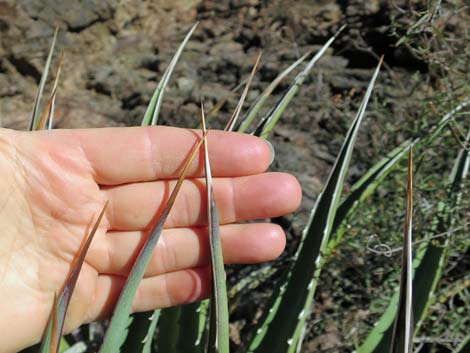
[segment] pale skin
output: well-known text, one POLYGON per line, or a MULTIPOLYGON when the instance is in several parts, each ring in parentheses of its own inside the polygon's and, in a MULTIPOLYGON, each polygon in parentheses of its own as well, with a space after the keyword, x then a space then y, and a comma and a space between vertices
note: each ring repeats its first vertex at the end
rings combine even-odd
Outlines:
MULTIPOLYGON (((83 324, 109 316, 131 265, 170 193, 184 161, 201 132, 167 127, 140 127, 78 130, 59 130, 48 132, 18 132, 0 128, 0 312, 1 352, 16 352, 39 341, 46 325, 55 293, 59 291, 70 269, 70 265, 105 202, 109 200, 109 205, 87 255, 67 314, 66 332, 83 324)), ((292 212, 298 207, 301 197, 301 188, 293 176, 283 173, 265 173, 273 157, 265 141, 252 136, 218 131, 209 131, 208 140, 215 191, 219 212, 224 259, 226 263, 255 263, 272 260, 281 254, 285 245, 285 234, 279 226, 268 223, 242 223, 246 220, 271 218, 292 212)), ((209 252, 207 235, 203 161, 200 154, 193 165, 170 214, 161 237, 134 301, 133 311, 143 311, 196 301, 208 296, 210 291, 209 252)))

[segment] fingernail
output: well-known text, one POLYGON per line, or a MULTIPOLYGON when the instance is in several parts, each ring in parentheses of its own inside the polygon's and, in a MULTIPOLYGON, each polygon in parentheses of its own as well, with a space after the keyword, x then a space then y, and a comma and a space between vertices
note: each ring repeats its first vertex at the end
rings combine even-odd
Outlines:
POLYGON ((269 147, 270 151, 270 153, 271 157, 269 165, 271 165, 273 162, 275 158, 275 151, 273 145, 267 140, 265 140, 265 141, 269 147))

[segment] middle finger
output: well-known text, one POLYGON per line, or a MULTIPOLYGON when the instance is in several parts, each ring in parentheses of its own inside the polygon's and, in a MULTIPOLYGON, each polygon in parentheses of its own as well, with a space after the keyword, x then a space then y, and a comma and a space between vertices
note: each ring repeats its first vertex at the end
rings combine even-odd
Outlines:
MULTIPOLYGON (((295 177, 284 173, 265 173, 248 176, 231 178, 216 178, 213 183, 218 209, 220 223, 225 224, 245 220, 268 218, 276 217, 293 211, 299 206, 301 195, 301 189, 295 177)), ((129 184, 103 188, 104 196, 110 202, 106 214, 109 224, 109 229, 123 231, 148 229, 155 223, 165 204, 176 182, 177 181, 160 181, 129 184)), ((166 222, 165 228, 182 227, 188 227, 206 224, 206 198, 205 183, 203 179, 189 179, 184 182, 166 222)))

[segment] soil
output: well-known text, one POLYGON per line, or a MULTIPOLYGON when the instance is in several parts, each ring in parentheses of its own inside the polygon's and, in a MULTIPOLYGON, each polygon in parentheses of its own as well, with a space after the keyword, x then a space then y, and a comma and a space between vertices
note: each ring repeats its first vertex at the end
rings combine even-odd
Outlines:
MULTIPOLYGON (((162 74, 186 32, 196 21, 200 23, 172 77, 161 113, 161 123, 194 128, 198 123, 200 101, 210 110, 221 98, 229 97, 228 103, 221 110, 212 127, 220 127, 227 121, 239 97, 230 90, 248 76, 257 55, 262 50, 262 63, 248 98, 248 105, 276 75, 309 49, 318 49, 343 23, 349 25, 313 72, 284 116, 272 139, 278 155, 275 167, 296 173, 304 186, 308 209, 318 193, 340 146, 344 135, 381 54, 386 54, 386 66, 377 88, 378 95, 387 95, 389 99, 406 95, 408 88, 406 82, 417 69, 426 70, 426 66, 406 51, 392 46, 395 40, 388 31, 392 9, 388 1, 257 1, 161 1, 113 0, 99 1, 18 0, 20 1, 0 1, 0 115, 3 127, 25 129, 55 26, 60 26, 57 50, 65 53, 65 62, 58 93, 56 113, 56 128, 82 128, 112 126, 139 125, 147 104, 162 74), (294 154, 297 158, 283 158, 294 154)), ((385 134, 382 126, 370 119, 364 127, 370 141, 362 141, 371 155, 363 157, 368 160, 381 155, 382 147, 373 151, 370 147, 395 144, 404 138, 403 134, 385 134)), ((367 163, 354 165, 350 178, 357 177, 365 167, 367 163)), ((269 107, 289 83, 289 78, 277 89, 269 107)), ((389 105, 390 110, 403 109, 403 103, 389 105)), ((370 115, 385 115, 376 111, 370 115)))
MULTIPOLYGON (((55 26, 60 26, 57 49, 66 55, 58 91, 56 113, 56 128, 80 128, 139 125, 148 102, 171 57, 188 30, 196 21, 200 22, 175 70, 166 93, 161 115, 161 124, 193 128, 198 125, 200 101, 210 110, 221 98, 230 97, 211 126, 219 129, 229 118, 239 96, 230 90, 248 76, 259 51, 263 51, 260 69, 255 78, 246 106, 285 68, 310 49, 318 49, 344 23, 347 28, 317 65, 284 115, 271 140, 276 150, 276 160, 272 169, 292 172, 300 179, 304 190, 304 200, 297 215, 276 220, 289 227, 289 245, 284 260, 291 254, 314 201, 321 189, 380 56, 385 54, 385 65, 377 86, 373 106, 364 125, 348 179, 353 181, 386 152, 406 138, 413 121, 416 103, 405 100, 416 86, 416 74, 425 75, 429 68, 427 63, 417 58, 405 47, 394 46, 397 40, 389 31, 393 16, 398 16, 409 1, 355 0, 319 1, 259 0, 202 1, 198 0, 152 1, 128 0, 16 0, 1 0, 0 5, 0 122, 3 127, 26 130, 32 105, 55 26)), ((310 352, 342 346, 344 338, 335 327, 328 327, 320 337, 309 338, 305 345, 310 352)), ((289 78, 276 90, 269 107, 289 85, 289 78)), ((242 312, 235 315, 234 328, 244 318, 242 312)), ((327 308, 332 305, 325 297, 320 306, 327 308)), ((56 68, 57 54, 51 67, 56 68)), ((239 331, 234 329, 234 342, 239 331)), ((360 320, 360 312, 353 319, 360 320)))

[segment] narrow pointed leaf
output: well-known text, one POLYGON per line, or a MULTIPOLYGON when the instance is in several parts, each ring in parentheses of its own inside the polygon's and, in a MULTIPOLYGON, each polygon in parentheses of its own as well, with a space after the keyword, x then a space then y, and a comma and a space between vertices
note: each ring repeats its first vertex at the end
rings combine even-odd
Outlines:
POLYGON ((208 307, 208 301, 206 300, 200 303, 187 304, 187 305, 169 308, 162 311, 159 326, 159 330, 156 342, 156 353, 201 353, 205 352, 203 334, 205 330, 208 307))
POLYGON ((407 193, 406 200, 406 212, 405 217, 401 272, 400 289, 397 316, 396 316, 390 349, 390 353, 412 353, 413 349, 413 332, 414 328, 413 315, 413 305, 412 268, 412 227, 413 205, 413 165, 412 150, 411 146, 409 152, 408 175, 407 193))
MULTIPOLYGON (((416 320, 415 325, 415 335, 426 317, 445 264, 449 241, 448 237, 433 238, 434 234, 440 234, 452 228, 454 218, 450 212, 460 203, 462 192, 462 183, 467 177, 470 164, 470 156, 468 151, 462 149, 456 159, 448 182, 448 201, 439 205, 439 213, 433 221, 426 241, 421 244, 413 261, 414 276, 413 283, 414 296, 413 315, 416 320)), ((384 351, 390 346, 393 330, 393 321, 396 314, 399 295, 397 291, 391 299, 389 305, 363 343, 358 349, 358 353, 379 353, 384 351)))
POLYGON ((368 170, 352 187, 346 198, 342 201, 336 213, 333 225, 331 238, 329 240, 325 256, 328 256, 338 245, 341 242, 343 235, 347 228, 348 222, 360 204, 366 200, 376 189, 382 182, 385 177, 390 173, 406 153, 413 142, 410 140, 406 140, 368 170))
MULTIPOLYGON (((414 289, 414 296, 413 311, 415 319, 415 334, 420 328, 427 315, 444 268, 448 251, 450 237, 449 236, 432 239, 433 235, 445 232, 453 228, 455 221, 455 217, 452 212, 460 205, 462 197, 463 183, 467 177, 470 166, 470 151, 462 148, 458 154, 449 177, 447 202, 441 202, 439 205, 439 212, 432 224, 432 233, 429 234, 428 239, 419 249, 416 258, 416 262, 413 287, 414 289)), ((470 132, 466 138, 466 143, 470 143, 470 132)))
POLYGON ((56 76, 51 94, 45 109, 36 127, 36 130, 43 130, 48 121, 48 130, 52 129, 55 104, 57 87, 63 63, 63 53, 60 58, 56 76))
POLYGON ((248 129, 255 118, 266 102, 266 100, 270 97, 272 93, 285 78, 299 65, 313 52, 310 50, 287 68, 280 73, 269 85, 257 98, 249 109, 240 126, 237 130, 240 132, 244 132, 248 129))
MULTIPOLYGON (((61 338, 60 342, 59 351, 61 353, 65 352, 71 348, 71 347, 68 343, 64 338, 61 338)), ((70 351, 69 353, 71 353, 70 351)))
POLYGON ((71 270, 67 277, 64 285, 61 289, 57 297, 57 304, 54 304, 53 308, 53 312, 47 326, 39 352, 42 353, 46 353, 51 352, 51 349, 58 349, 63 330, 67 310, 72 295, 87 252, 100 223, 106 209, 108 203, 106 202, 90 233, 82 245, 77 256, 71 264, 71 270))
MULTIPOLYGON (((366 199, 380 184, 385 176, 389 174, 396 165, 404 156, 411 144, 425 146, 429 145, 431 140, 427 138, 417 138, 413 140, 407 140, 402 143, 381 160, 371 167, 351 188, 351 190, 339 207, 335 219, 333 230, 334 236, 330 241, 329 247, 334 248, 341 240, 348 218, 353 214, 359 203, 366 199)), ((454 109, 443 117, 440 122, 431 128, 431 132, 429 136, 436 136, 448 122, 451 117, 461 109, 460 105, 454 109)))
MULTIPOLYGON (((219 221, 216 202, 213 190, 212 178, 209 158, 207 138, 204 138, 204 160, 206 180, 207 201, 208 209, 208 226, 211 255, 212 285, 212 291, 210 305, 210 317, 209 328, 208 353, 229 353, 229 323, 228 304, 224 264, 221 242, 220 237, 219 221)), ((202 122, 204 135, 207 134, 205 123, 204 111, 202 107, 202 122)), ((260 56, 258 56, 258 64, 260 56)))
POLYGON ((48 130, 52 130, 54 121, 55 106, 56 98, 56 94, 59 77, 62 69, 64 57, 64 56, 63 52, 60 57, 58 69, 56 76, 56 77, 53 88, 53 96, 52 101, 51 108, 48 119, 48 130))
POLYGON ((148 106, 145 114, 141 124, 142 126, 155 125, 158 123, 158 119, 160 110, 164 95, 165 90, 167 86, 175 67, 185 47, 191 36, 199 23, 195 23, 192 27, 186 36, 173 57, 169 65, 165 71, 154 93, 148 106))
POLYGON ((55 92, 51 95, 49 99, 45 109, 35 129, 37 131, 43 130, 46 123, 51 113, 52 109, 53 99, 55 99, 55 92))
POLYGON ((164 226, 166 220, 184 180, 191 164, 195 157, 202 143, 205 136, 203 136, 194 147, 187 160, 176 184, 157 222, 143 246, 132 268, 120 295, 106 332, 100 352, 105 353, 112 353, 119 352, 121 345, 125 339, 133 302, 135 294, 147 267, 164 226))
POLYGON ((160 316, 160 310, 155 310, 151 316, 148 312, 136 313, 131 316, 131 322, 129 326, 127 337, 122 346, 120 352, 125 353, 152 353, 152 348, 153 338, 160 316))
POLYGON ((275 125, 276 125, 282 114, 296 94, 297 94, 301 86, 314 66, 330 46, 345 27, 344 24, 333 37, 329 39, 317 53, 309 62, 302 72, 299 73, 292 84, 287 91, 270 112, 262 120, 255 130, 254 135, 264 138, 268 138, 275 125))
POLYGON ((326 248, 332 229, 336 212, 340 199, 346 175, 359 128, 364 117, 366 107, 371 95, 382 61, 382 59, 374 74, 358 112, 352 124, 323 191, 318 198, 302 237, 295 259, 280 286, 276 287, 271 299, 271 303, 260 322, 256 335, 250 343, 248 352, 257 353, 293 353, 300 349, 305 331, 305 324, 313 305, 313 297, 324 261, 323 254, 326 248))
MULTIPOLYGON (((157 125, 160 111, 164 96, 165 90, 173 72, 181 56, 183 51, 196 28, 199 23, 195 23, 186 35, 173 57, 165 71, 156 88, 148 105, 141 124, 142 126, 157 125)), ((122 347, 124 352, 140 352, 149 345, 146 340, 143 344, 143 340, 136 340, 132 337, 134 334, 140 337, 143 336, 151 342, 154 336, 157 324, 157 321, 153 321, 153 319, 157 320, 160 316, 160 309, 156 309, 156 310, 138 314, 134 314, 129 325, 129 330, 133 335, 127 336, 130 341, 125 340, 122 347), (142 342, 137 344, 134 342, 142 342)))
MULTIPOLYGON (((383 180, 396 166, 406 153, 412 142, 411 140, 406 140, 399 146, 392 151, 385 157, 369 169, 352 187, 346 198, 342 201, 337 210, 334 221, 331 235, 325 253, 326 259, 339 244, 351 218, 360 205, 373 193, 383 180)), ((268 266, 252 272, 247 276, 243 278, 229 291, 230 307, 230 312, 237 306, 237 298, 243 296, 246 292, 255 288, 260 284, 268 280, 275 271, 275 269, 268 266)))
MULTIPOLYGON (((55 292, 54 295, 53 307, 52 312, 52 333, 51 342, 60 342, 60 336, 58 328, 58 301, 57 292, 55 292)), ((58 347, 58 345, 51 344, 49 351, 51 353, 57 353, 58 347)))
POLYGON ((244 103, 253 79, 259 65, 262 53, 260 50, 260 52, 257 57, 257 58, 243 92, 231 118, 227 124, 225 128, 225 131, 232 131, 236 124, 240 113, 244 103))
POLYGON ((44 88, 46 83, 50 65, 51 63, 54 50, 59 29, 60 28, 56 27, 52 41, 51 45, 45 65, 44 70, 41 77, 37 92, 36 94, 30 119, 29 130, 31 131, 36 130, 38 119, 40 104, 44 88))

